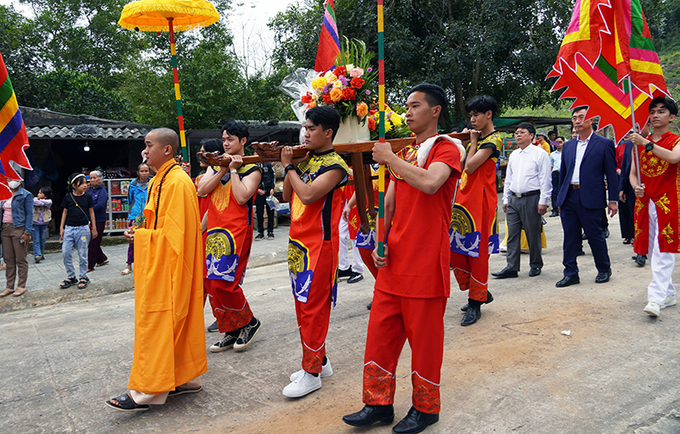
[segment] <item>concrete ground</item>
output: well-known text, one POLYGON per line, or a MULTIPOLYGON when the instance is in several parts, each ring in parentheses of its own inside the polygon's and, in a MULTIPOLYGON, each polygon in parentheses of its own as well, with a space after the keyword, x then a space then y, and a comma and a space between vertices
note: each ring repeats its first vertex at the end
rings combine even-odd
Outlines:
MULTIPOLYGON (((289 374, 300 368, 301 349, 286 266, 286 227, 276 230, 276 241, 257 241, 243 288, 255 314, 263 323, 262 331, 246 352, 207 353, 209 370, 203 377, 204 392, 172 398, 164 405, 135 415, 117 412, 105 406, 104 401, 125 391, 132 361, 134 318, 133 276, 119 276, 125 260, 125 246, 104 248, 112 263, 91 273, 92 283, 86 292, 54 290, 63 277, 60 254, 47 255, 49 260, 30 267, 29 294, 0 300, 0 361, 0 433, 225 433, 389 433, 392 426, 377 426, 369 430, 348 427, 340 417, 361 408, 363 353, 373 280, 369 275, 357 284, 340 283, 338 304, 332 314, 326 349, 336 374, 323 380, 322 389, 296 401, 281 396, 289 374)), ((654 320, 643 313, 651 270, 633 264, 631 247, 621 244, 617 218, 610 220, 611 235, 608 242, 614 275, 609 283, 594 284, 596 271, 590 253, 579 258, 581 284, 560 290, 553 285, 562 275, 561 252, 562 229, 558 218, 546 218, 548 248, 544 250, 544 267, 541 276, 528 278, 528 255, 523 255, 520 278, 489 281, 496 301, 483 307, 483 316, 477 324, 464 328, 459 325, 467 295, 459 291, 452 275, 452 294, 445 317, 446 335, 442 385, 442 408, 440 422, 428 428, 427 433, 680 433, 679 341, 680 305, 663 310, 660 318, 654 320)), ((410 349, 405 346, 397 373, 396 414, 402 418, 410 406, 410 349)), ((492 255, 490 271, 498 271, 506 265, 504 255, 492 255)), ((220 335, 205 333, 206 350, 220 335)), ((209 306, 205 308, 206 326, 213 321, 209 306)))

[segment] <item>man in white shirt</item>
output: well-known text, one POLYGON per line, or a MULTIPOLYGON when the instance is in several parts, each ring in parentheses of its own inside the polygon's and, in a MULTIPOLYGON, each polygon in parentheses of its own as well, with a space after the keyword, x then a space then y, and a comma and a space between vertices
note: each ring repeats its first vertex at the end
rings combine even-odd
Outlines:
POLYGON ((535 133, 535 129, 532 124, 524 122, 519 124, 516 129, 515 137, 518 147, 509 157, 503 195, 503 210, 507 215, 508 236, 507 247, 507 265, 501 272, 491 274, 497 278, 508 278, 517 277, 520 266, 520 242, 521 230, 525 229, 530 253, 530 266, 529 277, 540 275, 543 264, 541 253, 541 236, 542 216, 547 212, 547 204, 552 192, 550 156, 541 148, 536 146, 531 146, 535 133))
POLYGON ((560 136, 553 141, 556 149, 550 154, 550 158, 552 171, 552 194, 551 196, 552 212, 549 217, 554 217, 559 216, 559 211, 556 204, 557 200, 557 195, 559 188, 559 174, 561 162, 561 153, 564 142, 564 138, 560 136))

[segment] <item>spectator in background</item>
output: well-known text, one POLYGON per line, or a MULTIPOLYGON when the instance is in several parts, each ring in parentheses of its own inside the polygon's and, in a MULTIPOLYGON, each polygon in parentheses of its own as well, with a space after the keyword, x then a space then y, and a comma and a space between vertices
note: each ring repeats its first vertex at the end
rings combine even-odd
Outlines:
POLYGON ((96 222, 94 213, 92 196, 86 193, 87 189, 87 183, 85 175, 81 173, 74 173, 69 178, 68 192, 64 197, 61 205, 63 209, 60 227, 60 240, 63 240, 62 251, 67 278, 60 285, 61 290, 77 284, 79 289, 87 288, 89 281, 87 274, 87 250, 90 239, 97 236, 96 222), (72 258, 74 246, 78 252, 80 279, 76 279, 72 258))
POLYGON ((549 217, 554 217, 559 216, 559 210, 556 205, 557 199, 557 195, 559 188, 559 173, 561 162, 561 153, 562 147, 564 143, 564 138, 560 136, 554 141, 556 149, 550 154, 550 158, 552 169, 552 194, 551 196, 552 212, 549 217))
POLYGON ((51 210, 53 193, 51 187, 41 187, 36 198, 33 199, 33 248, 35 263, 38 263, 44 259, 44 251, 48 230, 47 226, 51 219, 51 210))
POLYGON ((257 222, 258 226, 258 234, 255 238, 255 240, 260 240, 264 238, 264 223, 263 219, 265 206, 267 210, 267 231, 268 239, 274 239, 274 234, 273 230, 274 226, 274 209, 271 209, 266 203, 266 197, 274 194, 275 180, 276 179, 271 162, 266 162, 259 165, 262 172, 262 180, 258 188, 255 201, 257 222))
MULTIPOLYGON (((128 192, 128 201, 130 210, 128 214, 128 227, 133 226, 139 215, 141 215, 146 202, 148 183, 150 176, 150 170, 148 164, 142 163, 137 167, 138 177, 131 182, 128 192)), ((132 265, 134 261, 134 243, 130 242, 128 247, 127 260, 127 265, 125 269, 121 271, 121 275, 129 275, 132 271, 132 265)))
POLYGON ((102 184, 102 179, 103 174, 99 170, 90 171, 90 187, 86 192, 91 195, 93 202, 93 206, 96 223, 96 229, 97 235, 94 235, 89 244, 88 261, 88 272, 94 271, 95 266, 99 267, 108 264, 108 259, 101 249, 101 243, 107 217, 107 208, 108 194, 106 189, 102 184))
POLYGON ((540 129, 536 135, 536 145, 540 147, 550 155, 551 152, 551 148, 549 143, 548 140, 547 134, 545 129, 540 129))
POLYGON ((28 272, 27 247, 33 228, 33 195, 22 187, 20 181, 7 179, 12 194, 11 198, 0 202, 0 207, 2 211, 2 230, 1 235, 4 259, 6 263, 6 288, 0 295, 4 297, 13 293, 14 296, 20 296, 27 291, 26 286, 28 272), (18 279, 16 291, 14 286, 18 269, 18 279))

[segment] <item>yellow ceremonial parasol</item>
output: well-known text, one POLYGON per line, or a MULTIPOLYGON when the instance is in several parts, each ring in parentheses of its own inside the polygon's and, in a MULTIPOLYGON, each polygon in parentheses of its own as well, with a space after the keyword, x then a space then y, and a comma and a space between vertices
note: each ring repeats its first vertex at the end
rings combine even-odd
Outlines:
POLYGON ((206 0, 137 0, 125 5, 118 24, 124 28, 142 31, 169 31, 176 101, 183 160, 188 163, 188 158, 179 85, 174 35, 174 30, 181 31, 204 27, 214 24, 220 17, 213 4, 206 0))

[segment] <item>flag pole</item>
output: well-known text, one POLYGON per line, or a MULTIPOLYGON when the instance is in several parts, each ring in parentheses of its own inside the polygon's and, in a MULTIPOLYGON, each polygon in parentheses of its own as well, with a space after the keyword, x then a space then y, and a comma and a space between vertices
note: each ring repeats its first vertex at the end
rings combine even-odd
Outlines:
MULTIPOLYGON (((633 132, 637 133, 638 132, 636 127, 634 102, 632 90, 632 84, 631 79, 629 74, 627 78, 628 86, 628 90, 630 101, 631 113, 631 117, 633 129, 633 132)), ((640 164, 639 154, 637 145, 633 145, 636 167, 636 172, 638 183, 641 183, 640 164)))
POLYGON ((179 84, 178 73, 178 69, 176 51, 174 34, 173 17, 167 18, 168 22, 171 51, 171 59, 173 70, 173 78, 175 91, 177 111, 181 145, 181 152, 184 163, 189 163, 188 153, 187 149, 182 107, 182 103, 179 84))
MULTIPOLYGON (((384 33, 383 10, 383 0, 377 0, 378 47, 379 85, 379 142, 385 143, 385 91, 384 86, 385 82, 384 59, 384 33)), ((385 231, 385 224, 384 220, 385 214, 385 165, 380 163, 378 172, 379 178, 378 186, 379 190, 379 208, 377 225, 378 233, 378 256, 384 256, 384 244, 386 236, 385 231)))

